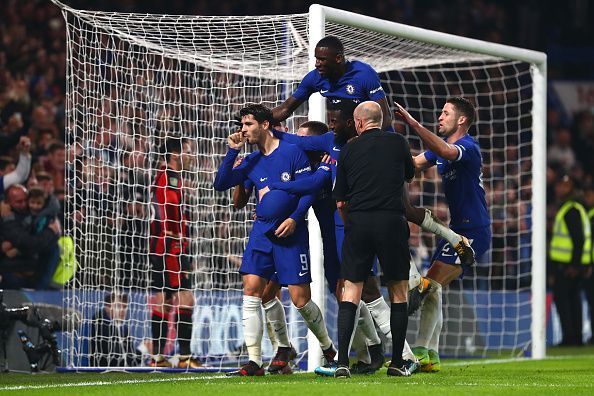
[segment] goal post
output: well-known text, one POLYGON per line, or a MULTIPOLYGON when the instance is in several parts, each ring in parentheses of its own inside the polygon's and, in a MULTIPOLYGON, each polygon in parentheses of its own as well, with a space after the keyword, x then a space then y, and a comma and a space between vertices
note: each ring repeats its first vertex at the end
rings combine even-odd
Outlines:
MULTIPOLYGON (((74 313, 66 327, 64 339, 67 367, 74 370, 93 369, 91 343, 99 337, 115 350, 125 340, 91 334, 107 292, 129 293, 126 324, 129 338, 135 345, 150 345, 151 296, 148 251, 150 232, 150 186, 163 160, 166 137, 181 136, 191 141, 191 160, 182 177, 186 189, 180 209, 187 215, 188 258, 193 267, 186 275, 193 280, 195 298, 191 351, 213 370, 231 370, 246 361, 241 324, 241 278, 237 271, 252 223, 253 200, 244 210, 233 209, 231 194, 214 192, 212 180, 227 149, 226 140, 236 114, 245 104, 261 102, 270 107, 278 106, 297 86, 303 76, 315 66, 314 46, 325 35, 337 35, 344 43, 347 58, 369 62, 378 72, 390 105, 396 99, 431 130, 435 126, 436 114, 448 96, 463 95, 477 103, 478 120, 471 133, 482 145, 485 168, 485 186, 494 223, 494 248, 477 267, 477 275, 455 283, 445 295, 443 345, 444 355, 476 357, 529 354, 534 358, 544 358, 545 324, 545 186, 546 58, 544 54, 420 29, 318 5, 311 6, 309 14, 249 16, 216 16, 164 15, 77 10, 53 0, 61 9, 67 26, 67 144, 65 232, 73 237, 79 267, 74 280, 65 287, 64 306, 74 313)), ((337 304, 324 285, 320 236, 311 213, 312 296, 324 312, 331 336, 336 339, 337 304)), ((286 311, 291 341, 298 351, 299 366, 312 370, 320 363, 321 349, 284 292, 282 301, 286 311)), ((428 172, 411 185, 411 197, 416 205, 428 207, 444 219, 448 217, 437 173, 428 172)), ((288 120, 294 128, 306 119, 325 121, 325 100, 317 93, 288 120)), ((411 245, 417 265, 422 269, 437 241, 411 226, 411 245)), ((178 352, 175 317, 170 315, 166 353, 174 359, 178 352)), ((406 135, 414 152, 423 148, 417 137, 406 135)), ((268 339, 263 340, 265 361, 273 355, 268 339)), ((416 317, 410 321, 409 342, 414 343, 416 317)))
MULTIPOLYGON (((362 15, 330 7, 314 4, 309 9, 310 57, 310 70, 316 64, 313 50, 317 41, 326 34, 334 34, 333 29, 326 28, 328 23, 374 32, 397 38, 415 41, 445 48, 484 55, 488 57, 522 61, 530 64, 530 72, 532 76, 533 95, 532 106, 532 165, 531 169, 532 181, 531 203, 532 207, 532 243, 531 310, 531 357, 535 359, 545 358, 546 334, 546 176, 546 54, 540 52, 483 41, 424 29, 362 15)), ((319 97, 310 99, 310 119, 325 121, 325 113, 317 111, 313 112, 312 107, 324 108, 319 97)), ((456 62, 452 58, 443 60, 428 60, 434 64, 456 62)), ((352 47, 346 44, 345 49, 347 55, 352 47)), ((373 54, 370 54, 370 63, 374 66, 373 54)), ((323 276, 323 270, 318 273, 318 277, 323 276)), ((339 36, 341 29, 335 29, 339 36)))

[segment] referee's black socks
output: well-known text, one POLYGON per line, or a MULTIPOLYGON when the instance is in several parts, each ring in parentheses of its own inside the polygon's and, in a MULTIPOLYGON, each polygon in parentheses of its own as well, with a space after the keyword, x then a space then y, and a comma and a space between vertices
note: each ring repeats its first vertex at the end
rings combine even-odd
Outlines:
POLYGON ((407 330, 408 321, 407 306, 407 302, 402 303, 392 303, 391 308, 390 325, 392 336, 393 347, 392 354, 392 361, 391 366, 400 368, 403 364, 402 357, 402 353, 407 330))
POLYGON ((349 367, 349 349, 355 325, 355 322, 358 306, 350 302, 342 302, 339 304, 338 319, 338 343, 339 351, 338 362, 339 366, 345 366, 349 367))

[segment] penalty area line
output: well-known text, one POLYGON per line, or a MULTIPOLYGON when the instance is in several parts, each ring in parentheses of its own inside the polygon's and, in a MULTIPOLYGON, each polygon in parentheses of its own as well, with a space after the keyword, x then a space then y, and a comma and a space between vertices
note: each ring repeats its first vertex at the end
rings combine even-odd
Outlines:
POLYGON ((152 379, 134 379, 110 381, 97 381, 77 382, 53 384, 35 385, 22 385, 4 386, 0 387, 0 391, 28 390, 39 389, 61 388, 64 387, 86 387, 97 386, 120 385, 134 384, 155 383, 167 382, 186 381, 194 381, 227 378, 227 377, 223 375, 221 376, 216 376, 202 377, 198 376, 192 377, 158 378, 152 379))

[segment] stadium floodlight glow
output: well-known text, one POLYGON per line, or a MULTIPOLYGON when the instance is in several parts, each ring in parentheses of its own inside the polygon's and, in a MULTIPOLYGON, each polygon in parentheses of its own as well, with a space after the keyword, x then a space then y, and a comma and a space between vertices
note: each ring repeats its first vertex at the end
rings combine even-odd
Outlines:
MULTIPOLYGON (((533 358, 544 358, 545 146, 546 58, 544 54, 416 28, 316 5, 306 14, 270 16, 218 16, 158 15, 77 10, 53 0, 62 10, 67 25, 67 171, 65 232, 73 237, 80 267, 75 280, 66 286, 64 304, 78 313, 66 330, 66 366, 74 370, 90 369, 88 346, 90 325, 106 290, 127 289, 130 293, 127 324, 130 338, 137 344, 150 338, 148 254, 150 207, 148 188, 161 160, 163 137, 173 134, 191 139, 193 154, 191 169, 185 172, 185 185, 189 186, 183 208, 188 217, 190 248, 196 297, 192 350, 215 370, 226 370, 246 357, 237 354, 241 345, 241 280, 237 270, 251 225, 251 202, 246 210, 233 210, 230 193, 216 193, 212 187, 213 176, 226 150, 226 139, 237 111, 247 103, 261 102, 273 107, 287 98, 314 63, 313 47, 323 35, 337 35, 344 43, 347 58, 368 62, 379 72, 389 103, 401 102, 416 118, 431 129, 447 96, 462 95, 476 102, 479 119, 470 134, 480 141, 484 159, 484 183, 494 225, 493 248, 486 263, 478 263, 477 276, 467 278, 462 289, 455 284, 445 294, 443 355, 462 356, 518 355, 531 352, 533 358)), ((291 340, 305 366, 311 371, 320 361, 318 340, 307 336, 307 329, 285 293, 284 298, 291 340)), ((312 231, 313 297, 324 311, 331 328, 336 324, 336 304, 324 286, 320 241, 312 231)), ((413 201, 447 217, 436 173, 428 172, 410 188, 413 201)), ((305 119, 325 120, 324 102, 316 94, 287 123, 292 131, 305 119)), ((411 242, 420 261, 435 244, 433 238, 412 228, 411 242)), ((421 148, 419 140, 409 135, 413 151, 421 148)), ((415 319, 411 321, 409 340, 414 345, 415 319)), ((172 342, 166 347, 173 356, 177 349, 172 342)), ((265 357, 273 353, 265 339, 265 357)))

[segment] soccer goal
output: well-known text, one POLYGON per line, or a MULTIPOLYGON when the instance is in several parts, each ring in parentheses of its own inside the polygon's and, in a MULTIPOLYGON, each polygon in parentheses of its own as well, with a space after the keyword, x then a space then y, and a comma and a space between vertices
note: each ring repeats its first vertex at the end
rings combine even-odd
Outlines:
MULTIPOLYGON (((243 210, 233 210, 230 192, 217 194, 212 187, 213 176, 226 150, 226 139, 238 110, 249 102, 277 106, 293 92, 300 80, 314 66, 313 47, 325 35, 336 35, 345 43, 346 57, 370 63, 379 73, 390 103, 398 101, 431 130, 447 96, 463 95, 476 103, 479 118, 471 133, 481 145, 484 162, 484 184, 493 222, 493 248, 477 267, 476 275, 454 283, 444 295, 444 326, 441 351, 445 356, 545 356, 545 130, 546 58, 544 54, 415 28, 317 5, 308 14, 222 17, 120 13, 77 10, 53 0, 61 9, 67 24, 67 188, 65 232, 74 238, 79 270, 64 292, 64 306, 77 313, 68 323, 64 339, 66 368, 80 371, 97 366, 91 346, 99 337, 117 355, 127 341, 150 354, 150 319, 149 258, 150 186, 164 155, 164 139, 169 136, 188 137, 192 146, 191 166, 185 171, 182 209, 188 220, 189 255, 195 298, 191 350, 213 370, 227 370, 243 361, 241 318, 241 280, 237 271, 251 225, 252 202, 243 210), (128 293, 126 318, 116 335, 92 333, 107 292, 128 293)), ((284 298, 291 340, 299 353, 300 367, 312 370, 320 361, 318 342, 308 338, 307 329, 285 293, 284 298)), ((316 269, 312 295, 324 311, 334 338, 337 306, 324 287, 320 242, 315 225, 311 225, 312 263, 316 269)), ((410 187, 415 204, 429 207, 445 220, 448 216, 437 174, 428 171, 410 187)), ((306 119, 326 120, 324 102, 317 94, 286 123, 291 132, 306 119)), ((410 236, 413 256, 420 269, 427 266, 435 239, 413 228, 410 236)), ((175 367, 177 325, 170 321, 166 351, 175 367)), ((131 369, 137 364, 120 355, 120 367, 131 369)), ((412 149, 417 153, 422 148, 419 140, 409 135, 412 149)), ((416 322, 412 319, 408 339, 414 345, 416 322)), ((273 351, 265 338, 264 355, 270 357, 273 351)))

